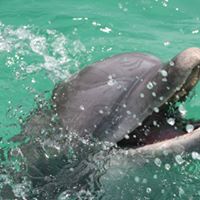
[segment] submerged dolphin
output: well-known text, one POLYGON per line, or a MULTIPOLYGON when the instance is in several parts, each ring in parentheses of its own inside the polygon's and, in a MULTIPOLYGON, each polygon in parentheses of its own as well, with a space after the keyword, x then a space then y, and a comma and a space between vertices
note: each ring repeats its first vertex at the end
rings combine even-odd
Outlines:
MULTIPOLYGON (((18 149, 26 160, 28 172, 37 187, 48 185, 47 190, 52 191, 51 183, 58 181, 67 182, 64 174, 69 174, 69 168, 65 166, 71 163, 65 155, 69 150, 71 145, 76 156, 75 160, 86 159, 91 152, 98 152, 96 146, 90 144, 88 141, 93 140, 95 144, 99 141, 110 142, 112 146, 117 144, 129 150, 120 149, 119 152, 126 151, 130 157, 161 154, 165 151, 172 153, 179 151, 188 151, 199 148, 200 132, 198 129, 192 133, 187 133, 184 129, 186 122, 175 124, 175 128, 167 123, 167 119, 171 117, 177 117, 177 121, 181 122, 181 116, 177 111, 175 105, 176 101, 183 101, 191 89, 195 86, 199 79, 200 71, 199 67, 200 63, 200 48, 189 48, 179 54, 166 64, 164 64, 157 58, 151 55, 140 53, 130 53, 117 55, 91 65, 86 68, 65 82, 60 83, 53 92, 52 99, 52 108, 49 110, 38 110, 28 121, 25 125, 23 133, 13 139, 13 141, 19 141, 29 137, 30 140, 24 144, 18 149), (169 112, 172 107, 175 111, 173 113, 169 112), (176 138, 169 139, 176 136, 176 138)), ((76 167, 79 171, 75 170, 72 174, 81 176, 75 180, 70 181, 74 183, 81 180, 81 177, 85 177, 89 172, 84 172, 84 167, 76 167), (79 173, 82 169, 83 173, 79 173)), ((56 190, 59 190, 59 185, 62 185, 60 192, 68 187, 64 184, 56 184, 56 190)))

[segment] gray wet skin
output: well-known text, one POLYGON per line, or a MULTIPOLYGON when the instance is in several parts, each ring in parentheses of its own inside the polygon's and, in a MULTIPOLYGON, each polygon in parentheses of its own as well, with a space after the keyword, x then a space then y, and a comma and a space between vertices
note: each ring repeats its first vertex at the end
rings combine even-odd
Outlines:
POLYGON ((117 55, 94 64, 88 67, 69 80, 58 85, 53 94, 53 101, 56 106, 56 110, 64 127, 71 131, 76 132, 82 136, 90 134, 104 141, 108 141, 114 143, 118 142, 124 138, 124 136, 134 131, 149 116, 159 113, 159 109, 167 102, 172 102, 183 98, 196 84, 199 78, 200 48, 189 48, 179 54, 168 63, 164 64, 157 58, 151 55, 140 53, 132 53, 117 55))

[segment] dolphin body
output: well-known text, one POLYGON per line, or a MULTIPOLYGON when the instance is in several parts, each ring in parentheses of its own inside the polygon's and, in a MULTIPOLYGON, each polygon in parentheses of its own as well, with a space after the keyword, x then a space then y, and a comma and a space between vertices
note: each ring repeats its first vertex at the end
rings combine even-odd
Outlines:
MULTIPOLYGON (((28 175, 32 180, 34 187, 39 188, 38 199, 53 199, 57 198, 59 192, 64 191, 71 187, 88 185, 86 180, 97 168, 92 164, 94 155, 103 155, 112 163, 116 158, 116 154, 110 154, 110 149, 119 142, 124 140, 125 136, 133 144, 133 148, 115 149, 118 153, 117 157, 128 160, 133 160, 137 162, 146 162, 146 158, 165 155, 170 156, 184 152, 199 151, 200 129, 198 129, 193 132, 185 134, 181 127, 176 131, 166 123, 166 118, 169 117, 166 110, 178 100, 182 101, 188 93, 196 84, 199 78, 200 48, 189 48, 179 54, 168 63, 164 64, 157 58, 151 55, 140 53, 132 53, 117 55, 94 64, 86 68, 65 82, 60 83, 53 92, 52 99, 52 109, 37 110, 27 121, 21 134, 12 139, 19 142, 24 140, 28 137, 29 141, 21 145, 17 150, 17 155, 25 158, 28 171, 28 175), (163 131, 167 128, 172 132, 179 132, 177 137, 162 141, 156 136, 152 143, 148 144, 148 138, 151 133, 159 130, 163 131), (69 159, 69 151, 74 150, 74 157, 69 159), (151 123, 156 120, 158 125, 155 130, 151 123), (142 146, 139 145, 140 138, 142 138, 142 146), (145 127, 148 131, 143 134, 145 127), (70 166, 73 166, 73 170, 70 170, 70 166)), ((16 155, 16 151, 10 153, 16 155)))

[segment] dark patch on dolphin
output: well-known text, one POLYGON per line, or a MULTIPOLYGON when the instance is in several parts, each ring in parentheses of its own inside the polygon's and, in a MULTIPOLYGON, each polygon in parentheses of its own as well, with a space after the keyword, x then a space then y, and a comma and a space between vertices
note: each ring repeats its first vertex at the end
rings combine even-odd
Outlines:
MULTIPOLYGON (((130 53, 118 55, 112 57, 96 63, 89 66, 65 82, 60 83, 53 92, 51 109, 36 110, 27 121, 21 134, 13 138, 13 142, 26 140, 27 136, 30 140, 19 147, 20 152, 26 160, 28 174, 36 187, 42 188, 47 191, 46 199, 55 199, 58 193, 76 184, 80 185, 85 184, 85 179, 91 172, 94 169, 83 162, 88 159, 89 155, 93 155, 101 149, 102 145, 90 145, 90 140, 98 144, 98 141, 107 142, 127 148, 131 146, 139 149, 129 149, 129 154, 133 156, 137 154, 141 155, 158 153, 166 149, 172 151, 180 144, 186 151, 197 146, 199 139, 199 131, 194 134, 185 134, 184 126, 186 122, 180 123, 175 131, 166 121, 167 117, 174 117, 181 122, 182 120, 175 106, 175 102, 179 101, 183 101, 190 91, 196 84, 199 79, 200 48, 189 48, 179 54, 169 62, 164 64, 157 58, 151 55, 140 53, 130 53), (69 145, 74 149, 75 157, 69 159, 65 153, 70 151, 69 145), (173 134, 168 137, 160 135, 164 132, 173 134), (71 172, 69 166, 73 166, 73 162, 75 171, 71 172), (174 139, 166 140, 175 136, 184 134, 174 139), (68 182, 66 177, 72 177, 68 182), (174 109, 174 113, 169 111, 174 109), (155 120, 158 126, 155 126, 155 120), (165 141, 159 142, 164 139, 165 141)), ((38 198, 44 199, 44 196, 38 198)))

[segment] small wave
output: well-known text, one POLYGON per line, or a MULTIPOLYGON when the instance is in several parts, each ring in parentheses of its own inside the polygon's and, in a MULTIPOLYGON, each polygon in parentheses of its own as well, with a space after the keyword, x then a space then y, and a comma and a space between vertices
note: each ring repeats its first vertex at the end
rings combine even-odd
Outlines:
POLYGON ((79 70, 80 66, 79 58, 80 59, 85 56, 87 52, 85 47, 80 40, 70 41, 66 36, 59 32, 55 30, 49 30, 49 29, 42 31, 36 27, 32 26, 26 26, 16 27, 4 24, 0 21, 0 53, 7 53, 7 59, 6 66, 11 67, 17 63, 20 68, 27 73, 33 73, 45 69, 49 77, 54 83, 60 80, 66 79, 71 75, 70 71, 75 71, 79 70))

